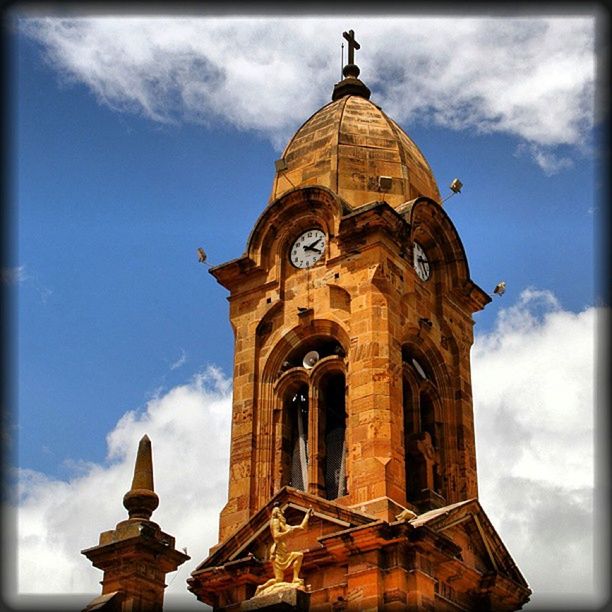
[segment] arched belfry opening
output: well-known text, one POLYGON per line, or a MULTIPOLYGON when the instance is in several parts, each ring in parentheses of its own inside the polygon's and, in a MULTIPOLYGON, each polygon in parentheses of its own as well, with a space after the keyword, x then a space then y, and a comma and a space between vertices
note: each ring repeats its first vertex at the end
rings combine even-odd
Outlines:
POLYGON ((443 506, 446 502, 442 476, 444 448, 444 439, 439 389, 430 366, 422 356, 410 346, 404 346, 402 350, 402 401, 404 428, 404 447, 407 502, 424 511, 430 509, 443 506))
POLYGON ((343 346, 334 338, 326 337, 308 338, 291 350, 283 361, 277 384, 277 401, 282 406, 283 422, 281 437, 276 444, 281 450, 280 471, 280 483, 332 500, 347 494, 346 444, 346 376, 343 346))

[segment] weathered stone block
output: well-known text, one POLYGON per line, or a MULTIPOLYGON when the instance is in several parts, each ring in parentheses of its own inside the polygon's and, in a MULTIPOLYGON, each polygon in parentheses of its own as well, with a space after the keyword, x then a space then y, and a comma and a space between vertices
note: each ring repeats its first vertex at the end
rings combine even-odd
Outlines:
POLYGON ((240 608, 241 612, 261 611, 262 612, 281 612, 298 610, 305 611, 309 611, 309 594, 302 590, 294 588, 288 588, 281 591, 265 595, 254 597, 241 603, 240 608))

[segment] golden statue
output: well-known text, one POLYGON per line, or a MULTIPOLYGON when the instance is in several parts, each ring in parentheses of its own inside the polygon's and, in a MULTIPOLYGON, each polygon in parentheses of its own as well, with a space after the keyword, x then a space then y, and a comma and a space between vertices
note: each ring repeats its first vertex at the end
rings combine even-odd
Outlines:
POLYGON ((299 576, 304 554, 299 551, 289 551, 285 540, 291 534, 299 530, 307 529, 309 519, 313 513, 312 507, 307 511, 300 525, 291 526, 287 524, 283 511, 280 507, 275 507, 272 511, 270 522, 270 529, 274 543, 270 546, 270 558, 275 576, 257 588, 254 596, 265 595, 288 588, 298 588, 303 587, 304 582, 299 576), (293 572, 293 582, 284 582, 284 574, 290 567, 293 572))

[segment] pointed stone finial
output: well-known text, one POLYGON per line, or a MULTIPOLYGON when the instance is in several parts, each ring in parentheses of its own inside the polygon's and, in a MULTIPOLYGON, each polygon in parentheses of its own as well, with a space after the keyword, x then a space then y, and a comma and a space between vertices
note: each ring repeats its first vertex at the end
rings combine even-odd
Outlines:
POLYGON ((145 434, 139 442, 132 485, 131 489, 147 489, 154 492, 152 457, 152 447, 149 437, 145 434))
POLYGON ((190 557, 174 548, 175 538, 161 530, 160 526, 148 519, 158 506, 159 500, 153 489, 153 472, 151 442, 146 434, 139 442, 131 490, 124 495, 123 502, 129 513, 129 518, 118 523, 114 530, 101 532, 98 545, 81 551, 91 562, 93 566, 104 571, 101 596, 95 598, 82 612, 90 612, 111 609, 118 612, 161 612, 163 605, 166 573, 173 572, 190 557))
POLYGON ((139 444, 136 460, 131 490, 126 493, 123 499, 123 505, 128 511, 130 519, 137 518, 149 520, 154 510, 158 507, 159 499, 154 491, 152 457, 152 451, 151 442, 147 435, 144 435, 139 444))

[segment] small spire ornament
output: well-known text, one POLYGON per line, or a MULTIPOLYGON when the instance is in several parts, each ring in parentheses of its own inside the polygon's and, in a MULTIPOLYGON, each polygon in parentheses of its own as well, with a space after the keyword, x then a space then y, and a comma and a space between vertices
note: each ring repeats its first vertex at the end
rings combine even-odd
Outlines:
POLYGON ((159 499, 154 490, 152 456, 151 442, 146 433, 139 443, 135 465, 134 474, 131 489, 124 495, 123 504, 128 511, 129 519, 140 519, 149 520, 153 512, 159 506, 159 499))

